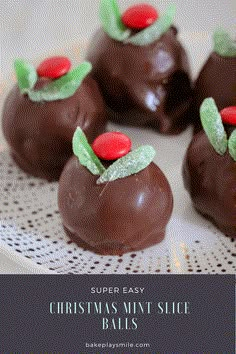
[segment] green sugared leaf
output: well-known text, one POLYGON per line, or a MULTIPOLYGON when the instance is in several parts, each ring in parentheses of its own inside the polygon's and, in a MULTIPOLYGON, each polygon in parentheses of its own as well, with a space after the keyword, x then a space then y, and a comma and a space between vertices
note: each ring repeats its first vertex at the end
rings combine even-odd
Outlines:
POLYGON ((32 90, 27 91, 28 95, 31 100, 36 102, 45 101, 51 101, 64 99, 72 96, 78 88, 83 80, 88 74, 91 71, 92 67, 91 63, 87 62, 83 62, 77 67, 63 76, 58 79, 54 80, 40 90, 36 91, 32 90))
POLYGON ((30 64, 21 59, 16 59, 14 63, 14 66, 17 79, 19 88, 22 94, 28 92, 26 91, 32 89, 37 81, 37 73, 34 67, 30 64))
POLYGON ((116 161, 110 166, 107 169, 100 177, 97 181, 97 185, 105 182, 113 181, 117 179, 126 177, 131 175, 137 173, 147 167, 152 161, 155 155, 155 151, 153 147, 146 145, 147 146, 142 146, 133 151, 121 158, 116 161))
POLYGON ((234 161, 236 162, 236 128, 231 134, 231 135, 228 141, 229 152, 234 161))
POLYGON ((236 43, 224 29, 219 29, 217 30, 216 30, 213 36, 214 46, 214 52, 215 52, 219 55, 225 57, 236 57, 236 43))
POLYGON ((121 20, 121 16, 119 8, 116 0, 101 0, 100 3, 100 10, 99 8, 100 19, 103 29, 108 35, 110 37, 116 40, 121 41, 129 37, 131 32, 124 26, 121 20))
POLYGON ((134 35, 130 37, 123 42, 128 43, 130 43, 137 46, 143 46, 148 45, 159 39, 170 27, 172 25, 175 14, 176 9, 175 5, 170 5, 167 9, 166 13, 162 16, 153 24, 145 29, 134 35))
POLYGON ((220 114, 213 98, 206 98, 203 102, 200 108, 200 116, 202 125, 209 140, 216 152, 222 155, 226 152, 227 148, 227 135, 224 128, 220 114))
POLYGON ((101 175, 105 170, 104 166, 103 166, 98 158, 94 153, 90 145, 89 144, 85 135, 80 127, 77 127, 77 128, 74 134, 72 142, 73 153, 77 156, 81 164, 82 165, 86 167, 93 175, 101 175))

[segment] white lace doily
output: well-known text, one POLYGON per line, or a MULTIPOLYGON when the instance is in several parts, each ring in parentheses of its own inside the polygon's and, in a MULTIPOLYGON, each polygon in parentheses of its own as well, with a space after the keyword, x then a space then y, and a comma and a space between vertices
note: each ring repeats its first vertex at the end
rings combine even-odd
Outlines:
POLYGON ((92 273, 96 274, 121 273, 235 273, 235 242, 219 233, 211 224, 206 223, 201 226, 175 216, 171 220, 165 240, 160 244, 145 250, 121 256, 99 256, 89 251, 85 251, 69 240, 63 229, 57 205, 57 182, 50 183, 27 175, 20 170, 11 159, 8 151, 3 151, 0 155, 0 187, 1 199, 0 222, 0 246, 8 247, 41 266, 57 273, 92 273))

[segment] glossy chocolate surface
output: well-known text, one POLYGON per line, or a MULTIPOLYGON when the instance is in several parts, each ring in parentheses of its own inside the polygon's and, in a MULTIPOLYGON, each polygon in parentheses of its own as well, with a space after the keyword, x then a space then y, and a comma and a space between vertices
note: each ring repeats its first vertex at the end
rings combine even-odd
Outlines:
POLYGON ((99 176, 94 176, 84 167, 80 165, 77 157, 72 157, 65 166, 59 182, 59 209, 64 226, 68 233, 70 238, 78 244, 96 252, 102 254, 114 254, 119 255, 131 251, 142 249, 150 246, 159 242, 164 238, 166 226, 170 218, 173 206, 173 199, 171 190, 167 179, 158 167, 153 162, 145 169, 134 175, 111 182, 98 185, 95 183, 99 176))
POLYGON ((220 56, 213 52, 208 59, 204 65, 196 81, 194 92, 194 97, 193 104, 191 108, 192 113, 191 113, 193 121, 197 131, 201 130, 201 126, 199 114, 199 109, 202 102, 205 98, 209 97, 213 97, 219 110, 220 110, 226 107, 236 105, 236 57, 229 58, 220 56))
POLYGON ((183 169, 183 174, 185 187, 189 192, 194 205, 197 210, 207 218, 211 220, 225 235, 232 237, 236 237, 236 163, 229 154, 228 151, 222 156, 216 153, 216 152, 211 145, 204 131, 203 130, 195 135, 188 149, 185 159, 183 169))
MULTIPOLYGON (((12 154, 16 162, 24 171, 37 177, 41 177, 50 180, 56 180, 58 179, 65 164, 72 154, 72 137, 77 126, 81 127, 87 136, 89 141, 92 142, 96 136, 104 131, 106 120, 105 106, 97 85, 91 77, 87 77, 82 83, 73 96, 66 99, 49 102, 32 102, 27 95, 21 95, 17 84, 9 94, 4 105, 3 116, 3 131, 6 139, 11 149, 12 154)), ((46 81, 41 79, 37 84, 38 88, 44 86, 46 81)))
POLYGON ((188 59, 185 51, 177 39, 177 30, 172 26, 160 39, 149 45, 145 46, 135 46, 131 44, 124 44, 110 38, 103 30, 99 30, 95 35, 88 50, 87 59, 92 62, 93 66, 92 74, 99 84, 101 88, 106 102, 111 111, 110 118, 117 123, 151 127, 164 134, 175 134, 181 132, 189 122, 187 113, 191 100, 192 92, 190 79, 188 59))

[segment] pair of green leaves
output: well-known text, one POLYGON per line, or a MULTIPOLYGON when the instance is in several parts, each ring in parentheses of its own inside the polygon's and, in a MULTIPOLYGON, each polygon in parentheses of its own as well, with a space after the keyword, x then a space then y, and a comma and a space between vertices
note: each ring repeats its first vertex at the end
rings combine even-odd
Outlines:
POLYGON ((124 43, 129 43, 138 46, 148 45, 159 39, 171 26, 173 22, 176 10, 176 9, 175 5, 171 4, 167 9, 166 13, 160 17, 157 21, 150 26, 138 33, 125 40, 124 39, 124 43))
POLYGON ((117 160, 111 165, 106 169, 104 167, 101 162, 98 158, 94 153, 91 147, 88 142, 86 137, 80 127, 78 127, 75 132, 73 138, 72 145, 74 154, 77 156, 81 164, 87 168, 93 175, 100 175, 97 181, 97 184, 101 184, 105 182, 113 181, 117 179, 126 177, 131 175, 137 173, 147 167, 152 161, 155 155, 155 151, 153 147, 148 145, 140 147, 121 158, 117 160))
POLYGON ((113 39, 138 46, 143 46, 148 45, 159 39, 170 27, 172 25, 175 14, 175 5, 170 5, 167 10, 165 14, 162 16, 153 24, 147 28, 130 37, 131 31, 125 27, 121 20, 121 14, 116 0, 101 0, 100 5, 100 18, 104 31, 113 39))
POLYGON ((213 38, 214 44, 214 52, 223 57, 236 57, 236 43, 225 30, 224 30, 220 28, 219 29, 215 31, 213 38))
POLYGON ((34 67, 30 64, 21 59, 16 59, 14 65, 19 88, 22 94, 27 94, 31 100, 35 102, 48 101, 52 101, 64 99, 72 96, 78 88, 83 80, 92 69, 92 65, 88 62, 84 62, 74 69, 69 72, 58 79, 52 81, 47 85, 40 90, 35 91, 34 88, 38 78, 37 73, 34 67))
POLYGON ((99 12, 100 18, 104 31, 112 38, 119 41, 123 41, 124 40, 130 36, 131 31, 127 29, 124 25, 121 20, 121 14, 116 0, 101 0, 99 12))
POLYGON ((220 114, 213 98, 206 98, 203 102, 200 108, 200 116, 202 125, 209 140, 211 144, 217 153, 223 156, 229 147, 229 152, 234 161, 236 161, 236 128, 232 133, 229 139, 227 139, 227 135, 224 128, 220 114))

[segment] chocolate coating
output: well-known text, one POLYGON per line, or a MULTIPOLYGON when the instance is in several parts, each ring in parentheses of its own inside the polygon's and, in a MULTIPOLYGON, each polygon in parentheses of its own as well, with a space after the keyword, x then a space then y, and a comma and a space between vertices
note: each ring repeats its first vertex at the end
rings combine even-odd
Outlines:
POLYGON ((77 157, 72 157, 66 165, 60 178, 59 185, 59 209, 63 222, 65 228, 74 242, 101 254, 115 254, 119 255, 127 252, 141 249, 150 246, 159 242, 164 238, 166 226, 169 220, 173 206, 173 199, 171 190, 167 179, 158 167, 153 162, 145 169, 134 175, 111 182, 98 185, 95 183, 99 176, 94 176, 84 167, 80 165, 77 157))
POLYGON ((236 105, 236 57, 223 57, 213 52, 209 57, 202 69, 196 81, 194 91, 194 96, 193 103, 191 108, 193 120, 195 127, 195 131, 198 131, 202 129, 200 121, 199 110, 203 100, 208 97, 213 97, 219 110, 220 110, 226 107, 236 105))
MULTIPOLYGON (((11 152, 16 162, 24 171, 37 177, 45 178, 49 180, 56 180, 58 179, 65 164, 72 154, 72 138, 77 125, 82 128, 87 136, 89 141, 92 142, 96 136, 103 132, 105 128, 106 118, 106 112, 104 103, 96 83, 91 77, 86 77, 73 96, 66 99, 49 102, 34 102, 29 99, 27 95, 21 94, 17 85, 13 88, 6 99, 3 111, 3 132, 7 141, 10 146, 11 152)), ((46 81, 41 79, 37 82, 37 87, 45 85, 46 81)))
POLYGON ((222 156, 216 153, 216 152, 211 145, 204 131, 203 130, 195 135, 187 151, 183 167, 183 174, 185 187, 189 192, 195 208, 208 219, 209 219, 226 235, 232 237, 236 237, 236 168, 236 163, 229 154, 228 151, 222 156))
POLYGON ((109 37, 103 30, 99 30, 95 35, 92 41, 87 54, 88 59, 93 65, 92 73, 94 77, 98 82, 102 90, 106 102, 111 111, 110 118, 117 123, 151 127, 164 134, 175 134, 181 132, 189 122, 187 112, 191 101, 192 93, 188 60, 185 51, 177 39, 177 30, 172 27, 158 40, 147 46, 137 46, 130 44, 124 44, 109 37))

